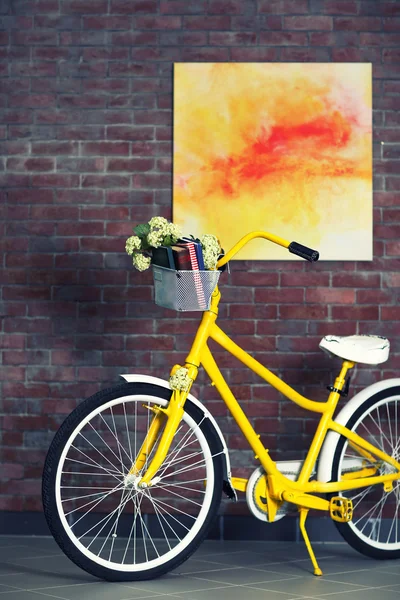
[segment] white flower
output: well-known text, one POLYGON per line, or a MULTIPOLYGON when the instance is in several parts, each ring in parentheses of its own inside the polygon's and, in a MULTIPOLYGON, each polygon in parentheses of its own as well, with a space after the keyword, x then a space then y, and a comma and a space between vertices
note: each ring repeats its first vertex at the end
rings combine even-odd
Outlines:
POLYGON ((151 218, 149 222, 151 229, 162 229, 168 226, 168 220, 163 217, 158 216, 151 218))
POLYGON ((184 367, 180 367, 175 374, 170 377, 169 382, 171 389, 176 390, 186 391, 189 387, 191 382, 191 378, 190 378, 188 373, 188 369, 184 367))
POLYGON ((221 252, 221 247, 217 238, 213 235, 209 234, 204 234, 200 240, 202 245, 203 255, 204 264, 206 269, 211 270, 215 270, 218 258, 221 252))
POLYGON ((137 236, 131 236, 131 237, 127 239, 125 249, 128 254, 131 255, 133 254, 135 250, 139 250, 141 247, 141 241, 139 237, 137 236))
POLYGON ((181 229, 179 225, 173 223, 169 223, 168 228, 168 232, 167 232, 171 237, 173 241, 174 242, 176 242, 181 236, 182 238, 182 233, 181 229))
POLYGON ((133 264, 137 270, 142 271, 148 269, 151 263, 151 258, 140 253, 138 253, 133 255, 133 264))
POLYGON ((161 246, 164 236, 160 231, 152 230, 147 236, 147 240, 150 246, 157 248, 157 247, 161 246))

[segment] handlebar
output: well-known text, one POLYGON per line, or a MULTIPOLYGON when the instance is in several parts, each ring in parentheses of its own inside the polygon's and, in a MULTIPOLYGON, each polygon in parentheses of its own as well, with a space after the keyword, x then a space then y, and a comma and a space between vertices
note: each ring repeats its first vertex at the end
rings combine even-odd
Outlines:
POLYGON ((311 249, 296 242, 290 242, 280 237, 268 232, 256 231, 248 234, 238 241, 233 248, 218 261, 216 267, 218 269, 223 266, 237 254, 243 246, 253 239, 259 238, 263 238, 288 249, 292 253, 297 255, 311 262, 317 261, 319 257, 318 251, 311 249))

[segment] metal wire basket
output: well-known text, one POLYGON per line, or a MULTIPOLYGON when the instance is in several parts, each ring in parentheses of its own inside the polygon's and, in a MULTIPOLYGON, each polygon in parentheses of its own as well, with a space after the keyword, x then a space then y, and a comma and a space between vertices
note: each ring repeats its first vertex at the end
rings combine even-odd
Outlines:
POLYGON ((220 271, 179 271, 168 269, 164 267, 153 265, 153 276, 155 288, 155 303, 160 306, 180 311, 203 311, 209 308, 211 300, 211 296, 219 280, 220 271))

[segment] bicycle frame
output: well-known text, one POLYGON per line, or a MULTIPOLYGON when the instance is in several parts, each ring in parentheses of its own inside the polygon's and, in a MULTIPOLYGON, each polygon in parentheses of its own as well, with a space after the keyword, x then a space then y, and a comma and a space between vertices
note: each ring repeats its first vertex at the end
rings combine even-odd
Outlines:
MULTIPOLYGON (((268 476, 268 486, 271 496, 268 500, 268 512, 270 520, 274 519, 279 503, 285 500, 296 504, 304 508, 329 509, 328 501, 310 494, 322 494, 348 490, 382 483, 387 484, 400 478, 400 463, 353 432, 333 420, 333 416, 343 388, 348 370, 354 367, 355 362, 343 361, 340 372, 326 402, 318 402, 304 397, 265 367, 234 342, 216 324, 219 303, 221 295, 217 286, 212 296, 210 309, 204 312, 191 349, 185 363, 192 384, 196 378, 198 370, 202 365, 210 379, 229 409, 237 424, 268 476), (297 481, 286 478, 279 470, 260 440, 222 375, 207 344, 210 338, 289 399, 308 411, 319 413, 321 417, 297 481), (371 462, 384 461, 393 467, 397 472, 374 476, 379 467, 363 468, 340 481, 327 483, 309 480, 326 436, 330 429, 348 438, 352 447, 371 462)), ((130 472, 137 474, 145 462, 144 458, 149 456, 156 442, 155 432, 159 432, 161 419, 168 417, 156 450, 139 483, 142 488, 150 485, 167 454, 183 413, 184 404, 190 388, 183 391, 174 390, 167 408, 156 409, 150 435, 151 439, 146 439, 130 472)), ((218 262, 218 268, 226 263, 249 241, 257 237, 262 237, 287 248, 290 242, 264 232, 254 232, 242 238, 234 248, 218 262)), ((176 365, 171 372, 172 375, 180 366, 176 365)), ((244 489, 239 480, 237 489, 244 489)))

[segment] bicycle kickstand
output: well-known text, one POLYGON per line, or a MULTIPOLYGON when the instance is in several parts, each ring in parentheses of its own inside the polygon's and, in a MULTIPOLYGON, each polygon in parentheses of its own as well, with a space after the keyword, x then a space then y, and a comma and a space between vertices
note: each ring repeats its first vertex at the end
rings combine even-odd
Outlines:
POLYGON ((305 527, 305 523, 308 515, 309 509, 307 508, 299 507, 300 519, 300 529, 314 568, 314 575, 319 576, 323 575, 322 571, 319 567, 314 553, 305 527))

